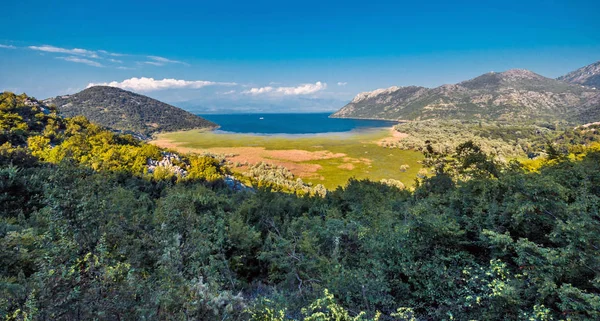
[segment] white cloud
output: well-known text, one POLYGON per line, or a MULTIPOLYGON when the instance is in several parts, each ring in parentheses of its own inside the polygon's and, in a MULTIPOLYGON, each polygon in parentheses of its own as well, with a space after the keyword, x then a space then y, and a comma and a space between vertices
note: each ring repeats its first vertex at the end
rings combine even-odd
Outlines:
MULTIPOLYGON (((169 63, 177 64, 181 64, 189 66, 190 65, 186 63, 181 61, 173 60, 158 56, 147 56, 147 58, 148 58, 155 61, 156 62, 161 63, 161 65, 163 65, 169 63)), ((146 62, 149 63, 151 62, 146 62)))
POLYGON ((56 47, 48 45, 41 46, 30 46, 27 48, 34 50, 46 52, 59 53, 64 53, 74 55, 83 56, 91 58, 99 58, 98 54, 94 51, 83 49, 78 48, 70 49, 56 47))
POLYGON ((338 82, 337 85, 340 86, 346 86, 347 84, 347 82, 338 82))
POLYGON ((232 90, 228 91, 220 93, 220 94, 225 95, 230 95, 236 93, 236 90, 232 90))
POLYGON ((72 62, 85 64, 90 66, 99 67, 104 67, 101 63, 88 59, 72 56, 68 56, 70 57, 56 57, 57 59, 61 59, 67 61, 72 62))
MULTIPOLYGON (((39 51, 42 56, 44 53, 61 54, 66 54, 70 57, 57 57, 55 58, 78 63, 81 63, 97 67, 104 67, 103 63, 110 65, 109 62, 116 64, 133 63, 132 59, 142 59, 147 58, 147 61, 140 61, 134 62, 138 65, 164 66, 168 64, 181 64, 186 66, 190 66, 186 62, 170 59, 163 57, 150 55, 148 56, 133 55, 110 52, 105 50, 92 50, 77 48, 70 49, 58 47, 51 45, 42 45, 38 46, 28 46, 27 48, 31 50, 39 51), (92 59, 96 59, 98 61, 90 60, 92 59)), ((9 45, 4 45, 0 44, 0 48, 16 49, 16 47, 9 45)), ((134 68, 126 67, 114 67, 123 70, 129 70, 134 68)))
POLYGON ((9 49, 16 49, 16 47, 12 45, 6 45, 0 44, 0 48, 9 49))
POLYGON ((140 64, 147 64, 157 66, 164 66, 164 63, 157 62, 151 61, 143 61, 145 62, 140 62, 140 64))
POLYGON ((135 68, 120 66, 119 66, 115 68, 118 68, 116 69, 125 70, 134 70, 135 68))
MULTIPOLYGON (((123 61, 118 59, 112 58, 110 57, 118 57, 135 56, 137 55, 132 55, 110 52, 103 50, 91 50, 76 48, 71 49, 58 47, 50 45, 43 45, 39 46, 32 46, 26 47, 29 49, 44 52, 51 53, 68 54, 74 56, 79 56, 94 59, 105 59, 114 63, 123 63, 123 61)), ((138 57, 144 57, 149 59, 149 61, 138 62, 138 64, 147 64, 157 66, 163 66, 169 64, 180 64, 188 66, 190 65, 188 63, 181 61, 169 59, 164 57, 149 55, 150 56, 136 56, 138 57)), ((0 45, 0 48, 16 49, 16 47, 9 45, 0 45)))
POLYGON ((134 78, 127 79, 120 82, 113 81, 108 83, 90 83, 87 87, 97 86, 98 85, 115 87, 137 91, 151 91, 169 89, 182 89, 180 88, 196 89, 208 86, 216 85, 229 86, 236 85, 236 83, 222 82, 218 82, 198 80, 193 81, 173 79, 167 79, 157 80, 150 78, 143 77, 139 78, 133 77, 134 78))
POLYGON ((241 92, 245 94, 258 95, 264 94, 285 95, 305 95, 315 93, 319 91, 323 90, 327 88, 327 84, 319 81, 313 84, 302 84, 295 87, 274 87, 270 86, 254 88, 241 92))
POLYGON ((98 52, 106 55, 119 57, 123 56, 127 56, 125 54, 115 53, 110 52, 103 50, 98 50, 98 52))
POLYGON ((259 94, 271 93, 276 88, 269 86, 265 87, 255 88, 251 88, 250 90, 243 91, 243 93, 248 94, 258 95, 259 94))

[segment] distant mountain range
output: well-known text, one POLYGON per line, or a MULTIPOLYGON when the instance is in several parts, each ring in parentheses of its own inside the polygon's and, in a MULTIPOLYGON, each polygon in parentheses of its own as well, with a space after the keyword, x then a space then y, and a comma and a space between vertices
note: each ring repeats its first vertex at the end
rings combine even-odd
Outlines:
POLYGON ((102 86, 94 86, 75 94, 55 97, 44 100, 44 104, 55 104, 63 116, 68 117, 83 115, 91 121, 100 125, 120 131, 129 131, 146 135, 163 131, 173 131, 200 128, 213 128, 218 126, 203 118, 176 107, 145 96, 114 87, 102 86))
POLYGON ((578 84, 590 87, 594 87, 600 90, 600 61, 589 65, 576 70, 572 72, 558 78, 556 79, 567 82, 574 84, 578 84))
POLYGON ((527 70, 515 69, 497 73, 491 72, 457 84, 445 85, 435 88, 428 88, 415 86, 403 87, 395 87, 360 93, 348 104, 332 115, 332 117, 347 118, 365 118, 395 120, 414 120, 443 118, 448 119, 475 119, 498 120, 567 120, 579 123, 591 122, 600 120, 600 90, 594 87, 600 76, 600 61, 556 79, 547 78, 527 70))
POLYGON ((327 112, 332 112, 335 108, 347 102, 347 100, 331 98, 301 97, 278 97, 275 99, 270 99, 266 97, 255 97, 250 95, 243 97, 230 97, 214 95, 208 95, 198 99, 174 102, 172 103, 191 112, 197 114, 225 114, 248 113, 295 113, 302 112, 306 113, 327 112))
MULTIPOLYGON (((600 121, 600 61, 555 79, 548 78, 526 70, 515 69, 497 73, 491 72, 460 83, 431 88, 415 86, 395 87, 360 93, 349 103, 330 117, 397 120, 450 119, 473 120, 503 120, 507 121, 530 120, 566 120, 575 123, 587 123, 600 121)), ((184 110, 148 97, 114 87, 95 86, 74 94, 45 99, 44 104, 54 104, 65 117, 83 115, 93 122, 115 130, 149 135, 155 132, 218 127, 214 123, 184 110)), ((246 100, 230 100, 227 105, 232 111, 263 112, 271 110, 294 111, 294 108, 286 108, 273 102, 246 100)), ((187 109, 205 113, 223 112, 224 106, 216 105, 212 100, 204 100, 201 108, 197 102, 180 103, 187 109)), ((295 103, 303 109, 317 111, 336 103, 335 99, 307 99, 295 103)))

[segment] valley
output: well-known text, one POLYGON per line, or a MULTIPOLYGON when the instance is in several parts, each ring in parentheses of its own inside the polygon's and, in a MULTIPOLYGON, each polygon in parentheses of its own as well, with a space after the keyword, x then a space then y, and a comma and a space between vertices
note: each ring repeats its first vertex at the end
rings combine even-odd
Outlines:
POLYGON ((351 178, 376 180, 389 179, 399 180, 407 187, 412 186, 422 165, 418 162, 424 157, 417 151, 386 148, 381 145, 381 141, 398 141, 398 133, 392 128, 384 128, 349 132, 314 135, 259 135, 232 133, 221 133, 203 130, 184 131, 158 134, 151 143, 160 147, 172 149, 184 153, 209 153, 222 155, 227 159, 229 166, 234 172, 243 173, 253 164, 263 162, 285 167, 303 181, 314 185, 321 184, 328 189, 334 189, 345 184, 351 178))
POLYGON ((277 321, 407 321, 460 320, 577 321, 600 320, 600 37, 600 1, 469 2, 435 1, 351 3, 263 1, 92 2, 7 1, 0 27, 0 111, 0 321, 166 320, 277 321))

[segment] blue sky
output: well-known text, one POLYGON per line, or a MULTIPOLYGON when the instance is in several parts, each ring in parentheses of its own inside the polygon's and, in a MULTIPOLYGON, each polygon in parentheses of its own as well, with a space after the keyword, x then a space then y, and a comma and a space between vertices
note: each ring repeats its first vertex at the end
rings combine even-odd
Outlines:
POLYGON ((110 83, 194 110, 210 109, 214 111, 234 109, 260 110, 262 105, 282 111, 335 110, 359 92, 397 85, 420 85, 430 87, 465 80, 486 72, 518 68, 525 68, 549 77, 555 77, 600 59, 600 1, 424 1, 412 3, 369 1, 354 2, 300 1, 221 1, 217 2, 145 1, 11 1, 3 4, 3 14, 0 20, 0 89, 27 93, 39 98, 77 92, 91 84, 110 83))

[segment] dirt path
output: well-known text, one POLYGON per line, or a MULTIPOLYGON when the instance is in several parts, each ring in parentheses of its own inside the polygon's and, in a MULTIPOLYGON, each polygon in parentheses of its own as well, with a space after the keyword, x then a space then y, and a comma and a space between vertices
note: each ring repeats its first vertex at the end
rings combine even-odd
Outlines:
POLYGON ((379 146, 383 146, 388 143, 395 143, 409 136, 408 134, 399 132, 392 127, 391 129, 390 127, 390 134, 389 136, 384 138, 377 141, 376 142, 379 146))

